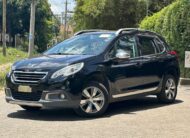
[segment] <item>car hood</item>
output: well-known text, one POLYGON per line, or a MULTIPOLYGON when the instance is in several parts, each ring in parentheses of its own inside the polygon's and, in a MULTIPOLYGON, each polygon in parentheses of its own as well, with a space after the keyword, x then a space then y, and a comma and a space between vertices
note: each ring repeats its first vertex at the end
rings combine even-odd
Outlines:
POLYGON ((13 70, 21 70, 23 69, 32 70, 36 69, 41 70, 45 70, 54 69, 66 66, 73 63, 79 62, 83 62, 85 60, 89 59, 89 58, 94 56, 92 55, 42 55, 37 57, 25 59, 17 62, 12 66, 13 70))

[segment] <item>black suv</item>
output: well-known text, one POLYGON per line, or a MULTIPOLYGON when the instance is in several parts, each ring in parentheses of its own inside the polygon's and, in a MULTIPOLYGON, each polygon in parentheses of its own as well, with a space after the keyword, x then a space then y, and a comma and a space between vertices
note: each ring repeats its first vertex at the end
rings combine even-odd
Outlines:
POLYGON ((168 103, 174 103, 177 93, 177 89, 180 73, 178 59, 175 51, 171 51, 163 37, 153 32, 132 28, 125 28, 117 31, 97 30, 87 30, 76 33, 73 37, 60 43, 46 51, 40 56, 19 61, 14 64, 6 77, 6 86, 5 90, 6 96, 6 100, 8 103, 20 105, 24 109, 32 111, 41 109, 43 107, 56 107, 73 108, 79 115, 91 117, 100 115, 104 113, 110 103, 123 100, 134 98, 141 96, 156 95, 161 102, 168 103))

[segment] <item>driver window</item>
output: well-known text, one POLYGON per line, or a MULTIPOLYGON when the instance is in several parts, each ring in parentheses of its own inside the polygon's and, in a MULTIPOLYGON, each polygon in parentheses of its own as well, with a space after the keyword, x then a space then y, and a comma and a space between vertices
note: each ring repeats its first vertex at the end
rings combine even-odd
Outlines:
POLYGON ((130 56, 132 58, 137 57, 137 48, 135 38, 134 36, 130 36, 126 35, 121 37, 115 42, 113 49, 111 50, 110 55, 111 57, 115 57, 116 53, 119 51, 123 51, 127 52, 130 56))

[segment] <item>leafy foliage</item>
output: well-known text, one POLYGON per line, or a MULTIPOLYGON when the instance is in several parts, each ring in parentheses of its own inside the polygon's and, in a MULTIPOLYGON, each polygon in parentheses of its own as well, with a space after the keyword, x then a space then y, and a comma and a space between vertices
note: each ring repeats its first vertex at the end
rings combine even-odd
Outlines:
MULTIPOLYGON (((37 51, 40 52, 46 50, 46 47, 49 42, 52 38, 55 32, 56 34, 58 30, 58 22, 52 19, 53 15, 51 11, 50 6, 48 3, 48 0, 38 0, 37 6, 36 9, 36 22, 35 31, 36 29, 35 36, 35 45, 37 45, 37 51)), ((30 5, 31 1, 29 0, 8 0, 7 3, 7 33, 9 33, 14 39, 14 37, 16 34, 20 34, 22 36, 28 36, 29 29, 30 23, 30 5)), ((0 2, 0 26, 2 26, 2 2, 0 2)))
POLYGON ((175 1, 176 0, 142 0, 148 3, 149 9, 149 13, 150 15, 159 11, 168 5, 175 1))
MULTIPOLYGON (((3 54, 0 54, 0 60, 1 58, 0 63, 0 90, 5 84, 5 77, 8 72, 9 72, 11 64, 14 62, 27 57, 27 53, 18 50, 13 48, 8 48, 7 50, 7 54, 8 58, 1 55, 3 54)), ((2 52, 2 48, 0 48, 0 53, 2 52)))
MULTIPOLYGON (((75 10, 74 19, 76 26, 75 30, 90 29, 94 28, 109 29, 116 29, 126 27, 137 27, 139 23, 146 15, 147 4, 147 0, 76 0, 76 5, 77 3, 75 10)), ((149 2, 149 11, 152 13, 159 11, 159 10, 172 2, 174 0, 163 0, 159 1, 153 0, 148 0, 149 2)))
POLYGON ((150 17, 145 18, 140 24, 140 28, 151 30, 156 32, 164 36, 169 44, 171 45, 174 50, 178 51, 178 55, 180 59, 181 63, 181 67, 183 66, 184 62, 185 52, 183 52, 189 48, 187 48, 190 44, 190 38, 189 40, 190 32, 190 13, 189 8, 190 10, 190 4, 189 0, 177 0, 177 1, 167 7, 163 9, 159 12, 150 17))
POLYGON ((136 23, 138 22, 140 17, 138 12, 133 8, 136 8, 139 6, 138 10, 139 9, 143 12, 140 12, 146 14, 145 10, 147 9, 143 8, 140 8, 140 3, 136 1, 139 1, 137 0, 93 0, 89 1, 85 0, 76 0, 77 5, 75 11, 74 20, 76 23, 76 30, 86 29, 93 28, 112 29, 116 29, 128 26, 128 27, 132 27, 137 25, 136 23))

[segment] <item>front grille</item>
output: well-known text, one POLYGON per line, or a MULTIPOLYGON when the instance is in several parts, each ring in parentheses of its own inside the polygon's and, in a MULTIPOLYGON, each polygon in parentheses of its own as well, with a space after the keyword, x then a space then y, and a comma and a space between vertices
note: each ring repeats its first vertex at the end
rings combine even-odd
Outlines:
POLYGON ((41 99, 42 93, 41 91, 34 92, 30 93, 25 93, 14 91, 12 91, 12 96, 15 100, 19 100, 34 101, 39 101, 41 99))
POLYGON ((19 83, 31 83, 35 84, 40 82, 42 80, 46 78, 44 77, 46 77, 48 73, 46 72, 30 72, 18 71, 14 71, 12 77, 14 81, 14 82, 19 83))

